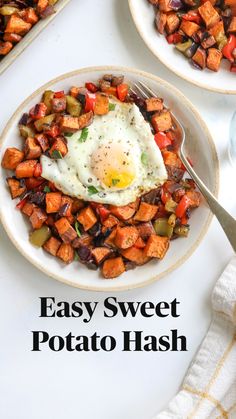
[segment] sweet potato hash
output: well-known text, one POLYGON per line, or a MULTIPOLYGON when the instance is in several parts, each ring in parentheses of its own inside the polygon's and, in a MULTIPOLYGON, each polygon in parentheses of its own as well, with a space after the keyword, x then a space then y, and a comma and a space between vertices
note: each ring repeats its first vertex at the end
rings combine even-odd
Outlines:
POLYGON ((22 149, 18 149, 13 146, 5 150, 1 165, 7 172, 7 183, 12 199, 18 200, 16 207, 29 221, 31 228, 29 239, 33 246, 41 247, 51 255, 58 258, 66 264, 76 261, 84 264, 90 269, 100 269, 104 278, 115 278, 128 270, 144 264, 152 259, 161 260, 168 250, 171 241, 180 237, 187 237, 189 232, 189 220, 192 209, 200 205, 200 194, 196 189, 193 180, 184 177, 186 171, 178 156, 179 137, 172 124, 171 112, 164 107, 162 98, 156 97, 145 100, 132 93, 123 76, 115 76, 107 74, 96 83, 88 82, 82 87, 72 86, 69 92, 48 90, 44 92, 40 102, 23 115, 19 123, 19 132, 23 141, 22 149), (119 103, 135 104, 150 126, 155 147, 159 147, 168 179, 161 185, 138 197, 135 201, 123 206, 96 203, 97 190, 92 183, 88 188, 90 196, 89 201, 66 195, 51 182, 42 177, 42 157, 46 156, 56 162, 61 162, 67 156, 71 135, 81 129, 79 141, 85 143, 95 118, 101 118, 115 111, 114 99, 119 103))
POLYGON ((43 19, 54 13, 54 6, 58 0, 0 0, 0 58, 2 58, 10 52, 16 44, 20 42, 24 35, 29 32, 34 25, 41 19, 43 19))
POLYGON ((236 0, 147 0, 155 6, 155 22, 158 32, 166 36, 166 39, 169 44, 174 44, 176 49, 189 59, 194 67, 201 69, 209 68, 208 69, 216 72, 219 70, 222 59, 228 60, 229 64, 229 68, 231 72, 236 72, 236 0))

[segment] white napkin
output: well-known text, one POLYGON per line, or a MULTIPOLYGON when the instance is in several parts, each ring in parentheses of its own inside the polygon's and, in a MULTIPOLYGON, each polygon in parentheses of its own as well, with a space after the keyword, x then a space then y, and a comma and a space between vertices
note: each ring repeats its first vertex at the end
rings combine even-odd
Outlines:
POLYGON ((214 418, 221 419, 225 418, 229 419, 236 418, 236 257, 235 255, 217 282, 212 295, 213 317, 211 325, 207 334, 200 348, 187 373, 180 391, 172 400, 166 410, 158 414, 155 419, 201 419, 214 418))

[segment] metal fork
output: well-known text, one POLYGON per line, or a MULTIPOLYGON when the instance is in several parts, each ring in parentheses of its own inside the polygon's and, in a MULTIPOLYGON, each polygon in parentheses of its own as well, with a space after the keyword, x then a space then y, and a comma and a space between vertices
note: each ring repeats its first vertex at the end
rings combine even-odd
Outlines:
MULTIPOLYGON (((216 217, 221 225, 227 237, 233 248, 234 252, 236 252, 236 220, 222 207, 214 196, 199 177, 194 170, 186 157, 184 149, 185 143, 186 138, 185 131, 182 125, 175 115, 171 112, 173 123, 176 129, 181 133, 181 139, 179 152, 179 156, 187 171, 192 178, 195 182, 205 199, 212 212, 216 217)), ((156 93, 145 84, 143 82, 133 83, 131 88, 131 92, 137 94, 143 99, 147 99, 151 97, 158 97, 158 94, 156 93)))

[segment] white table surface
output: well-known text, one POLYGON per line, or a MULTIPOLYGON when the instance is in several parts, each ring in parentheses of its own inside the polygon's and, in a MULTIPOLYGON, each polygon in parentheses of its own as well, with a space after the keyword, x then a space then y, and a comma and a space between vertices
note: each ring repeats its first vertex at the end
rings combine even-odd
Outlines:
MULTIPOLYGON (((109 295, 82 291, 72 288, 48 278, 27 262, 12 245, 3 229, 0 227, 1 286, 0 301, 0 327, 1 333, 0 356, 0 418, 5 419, 64 419, 68 418, 91 419, 148 419, 163 408, 176 392, 193 357, 209 325, 211 315, 210 306, 210 295, 215 282, 232 255, 232 251, 218 223, 214 220, 205 239, 189 260, 184 265, 167 277, 145 288, 117 294, 119 301, 170 301, 174 298, 179 299, 181 316, 177 319, 140 318, 124 319, 120 316, 113 319, 104 319, 102 301, 109 295), (150 352, 122 352, 118 350, 110 353, 100 352, 63 352, 55 353, 47 350, 37 353, 31 352, 32 341, 31 330, 45 330, 52 334, 66 335, 70 331, 77 335, 82 334, 90 335, 96 331, 102 335, 113 334, 119 342, 122 330, 143 330, 147 334, 167 334, 171 328, 178 328, 180 333, 185 334, 188 340, 188 352, 150 352), (39 300, 39 296, 55 296, 57 300, 76 301, 101 301, 97 314, 89 324, 82 323, 80 319, 39 319, 39 300)), ((211 130, 216 144, 221 166, 221 182, 220 201, 236 216, 234 176, 227 157, 227 149, 229 122, 236 107, 236 98, 205 92, 181 80, 169 71, 150 53, 137 33, 131 18, 126 0, 72 0, 66 8, 0 78, 0 129, 2 129, 18 105, 38 87, 59 74, 82 67, 95 65, 114 64, 139 68, 155 74, 175 85, 193 102, 211 130)))

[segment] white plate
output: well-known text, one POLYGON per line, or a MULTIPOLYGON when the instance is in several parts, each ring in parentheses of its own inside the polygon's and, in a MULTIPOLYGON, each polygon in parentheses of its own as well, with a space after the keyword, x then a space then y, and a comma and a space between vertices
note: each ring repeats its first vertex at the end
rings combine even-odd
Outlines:
MULTIPOLYGON (((191 221, 191 230, 188 238, 173 241, 167 254, 161 262, 153 261, 143 266, 127 272, 117 279, 111 280, 104 280, 98 271, 91 271, 79 263, 73 263, 67 266, 45 252, 32 246, 28 240, 29 223, 15 207, 15 201, 11 200, 5 180, 7 173, 0 167, 0 217, 3 225, 9 237, 20 252, 33 264, 48 275, 67 284, 86 289, 104 291, 129 289, 142 286, 162 277, 173 270, 185 261, 197 247, 206 232, 212 217, 208 208, 204 203, 193 214, 191 221)), ((189 154, 194 163, 195 169, 214 194, 218 194, 218 161, 214 144, 207 128, 190 102, 175 88, 166 82, 152 75, 137 70, 113 67, 97 67, 84 69, 60 76, 40 88, 22 103, 10 120, 4 130, 1 139, 0 161, 6 148, 14 146, 22 148, 22 140, 19 135, 17 125, 22 113, 27 112, 35 103, 39 102, 42 94, 47 89, 59 90, 68 89, 74 85, 82 85, 87 81, 96 81, 105 73, 124 74, 127 81, 135 81, 140 80, 146 83, 163 97, 166 103, 176 114, 191 135, 192 141, 189 154)))
POLYGON ((236 74, 229 71, 229 64, 223 59, 220 70, 217 72, 213 72, 207 69, 202 71, 193 67, 184 55, 177 51, 174 46, 168 44, 164 36, 159 34, 155 27, 154 22, 155 14, 153 6, 146 0, 129 0, 129 5, 131 13, 137 29, 140 35, 148 47, 159 60, 177 75, 190 82, 200 87, 213 91, 226 94, 236 94, 236 74))

